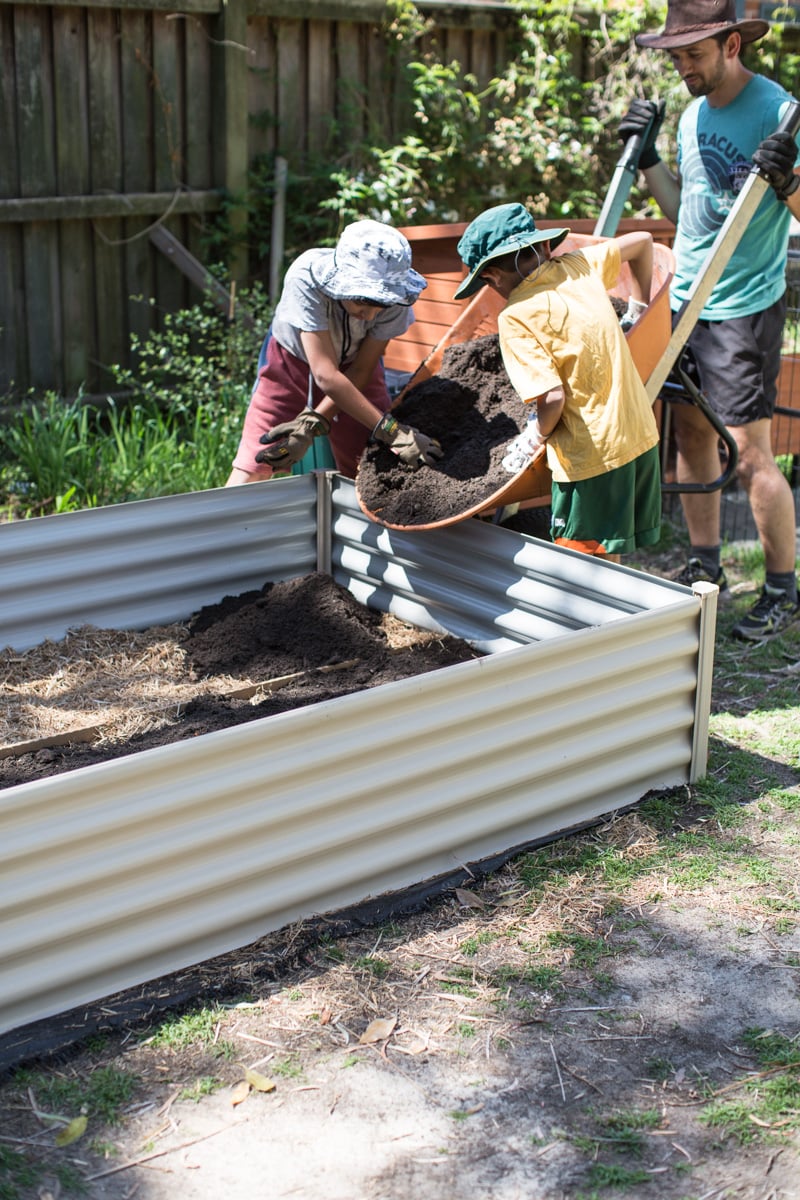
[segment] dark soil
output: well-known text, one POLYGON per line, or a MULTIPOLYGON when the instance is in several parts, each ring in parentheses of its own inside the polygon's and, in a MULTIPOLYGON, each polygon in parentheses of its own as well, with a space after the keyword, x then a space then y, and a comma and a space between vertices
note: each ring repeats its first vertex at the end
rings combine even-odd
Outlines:
POLYGON ((474 509, 510 482, 511 477, 501 464, 508 443, 525 427, 531 407, 522 402, 510 383, 503 364, 496 334, 449 347, 445 352, 440 373, 412 388, 393 411, 399 420, 439 440, 445 454, 435 466, 411 470, 383 445, 370 445, 361 459, 355 483, 361 504, 372 515, 387 525, 416 526, 442 521, 474 509))
POLYGON ((195 678, 229 675, 257 680, 273 680, 298 672, 307 673, 255 704, 242 698, 203 696, 189 703, 173 722, 119 741, 47 747, 36 752, 0 759, 0 788, 9 787, 276 714, 451 665, 479 656, 467 642, 444 635, 440 637, 409 628, 407 644, 392 649, 383 630, 384 615, 367 608, 326 574, 314 573, 223 599, 220 603, 202 608, 189 623, 186 643, 187 666, 195 678))

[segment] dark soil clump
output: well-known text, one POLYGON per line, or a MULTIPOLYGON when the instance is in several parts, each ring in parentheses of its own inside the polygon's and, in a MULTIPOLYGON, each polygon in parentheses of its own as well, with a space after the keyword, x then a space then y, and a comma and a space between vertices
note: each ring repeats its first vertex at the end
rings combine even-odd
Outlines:
POLYGON ((356 481, 359 499, 368 512, 387 525, 414 526, 429 524, 459 516, 490 498, 513 478, 501 466, 508 443, 525 427, 531 407, 522 402, 509 381, 501 358, 497 334, 451 346, 445 351, 440 373, 412 388, 394 411, 399 420, 437 439, 445 453, 436 466, 413 470, 401 463, 391 451, 382 445, 369 445, 361 460, 356 481))
POLYGON ((345 589, 337 585, 327 575, 316 573, 275 584, 266 584, 261 590, 223 599, 219 604, 204 607, 190 622, 186 651, 198 675, 246 672, 251 678, 265 679, 357 658, 371 660, 379 649, 385 647, 385 639, 381 631, 381 614, 362 605, 345 589))
POLYGON ((258 701, 231 696, 202 695, 190 702, 168 723, 124 739, 92 744, 72 743, 0 759, 0 788, 9 787, 299 708, 478 657, 478 653, 463 640, 406 628, 399 646, 390 645, 384 629, 385 616, 360 604, 350 593, 325 574, 317 573, 277 583, 202 608, 189 623, 184 649, 191 678, 233 675, 263 682, 298 675, 258 701))

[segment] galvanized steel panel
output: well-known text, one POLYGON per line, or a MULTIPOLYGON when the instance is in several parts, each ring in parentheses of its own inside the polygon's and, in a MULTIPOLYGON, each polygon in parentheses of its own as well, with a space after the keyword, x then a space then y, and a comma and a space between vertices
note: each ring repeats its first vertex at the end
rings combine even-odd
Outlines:
POLYGON ((364 603, 420 626, 465 638, 489 653, 534 641, 538 641, 606 623, 629 614, 665 607, 686 596, 686 588, 615 564, 611 564, 507 530, 473 518, 441 529, 417 532, 391 530, 371 522, 358 507, 353 483, 339 476, 333 476, 333 577, 364 603))
POLYGON ((0 645, 23 650, 48 639, 61 639, 70 628, 83 624, 114 628, 138 628, 185 619, 202 606, 276 580, 316 570, 316 481, 311 475, 168 497, 0 525, 0 645))
MULTIPOLYGON (((313 568, 315 488, 333 489, 332 552, 337 577, 376 606, 417 613, 419 624, 448 629, 505 651, 485 658, 140 754, 0 792, 0 1032, 239 947, 286 923, 420 882, 588 821, 639 799, 647 790, 688 782, 698 757, 699 700, 708 702, 716 592, 703 596, 473 521, 447 530, 400 536, 361 519, 351 484, 334 476, 203 493, 196 509, 179 498, 171 522, 201 539, 210 514, 215 552, 192 563, 191 584, 178 594, 191 608, 236 590, 239 578, 261 583, 268 566, 290 576, 313 568), (305 549, 300 561, 283 554, 281 534, 305 549)), ((101 510, 118 531, 94 529, 90 544, 94 570, 84 570, 85 596, 105 596, 103 548, 109 546, 124 575, 135 542, 155 573, 163 502, 149 501, 129 526, 118 524, 117 510, 101 510)), ((149 593, 138 608, 135 590, 125 606, 118 588, 110 611, 145 625, 149 593)), ((39 567, 39 554, 22 565, 39 567)))

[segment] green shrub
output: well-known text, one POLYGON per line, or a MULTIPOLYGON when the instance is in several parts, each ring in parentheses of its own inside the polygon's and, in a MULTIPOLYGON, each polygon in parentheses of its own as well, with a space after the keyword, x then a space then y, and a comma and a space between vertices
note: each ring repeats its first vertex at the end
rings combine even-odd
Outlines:
POLYGON ((113 375, 121 396, 101 408, 87 404, 82 396, 69 401, 50 393, 26 406, 19 418, 0 429, 0 483, 6 515, 11 518, 40 515, 221 486, 228 475, 254 380, 259 349, 271 315, 261 289, 256 287, 242 297, 239 317, 230 322, 209 300, 163 318, 162 329, 141 340, 133 337, 134 368, 113 367, 113 375))

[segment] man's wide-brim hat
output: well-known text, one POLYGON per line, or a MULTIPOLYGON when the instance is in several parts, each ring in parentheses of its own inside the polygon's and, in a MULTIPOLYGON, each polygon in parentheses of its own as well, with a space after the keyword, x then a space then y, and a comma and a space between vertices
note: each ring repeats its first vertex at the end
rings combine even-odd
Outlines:
POLYGON ((386 306, 398 304, 410 307, 427 285, 427 280, 411 267, 412 251, 407 238, 398 229, 370 219, 363 219, 353 223, 344 229, 328 262, 318 270, 315 282, 331 298, 339 300, 365 300, 386 306))
POLYGON ((662 32, 637 35, 635 41, 641 47, 667 50, 691 45, 720 33, 739 32, 743 43, 755 42, 769 31, 769 22, 759 19, 737 20, 735 0, 669 0, 665 26, 662 32))
POLYGON ((490 261, 513 251, 521 250, 547 240, 553 248, 566 238, 570 230, 565 228, 537 229, 534 219, 521 203, 509 203, 491 208, 483 212, 470 223, 458 243, 457 251, 469 273, 455 293, 454 298, 458 300, 470 296, 485 285, 481 277, 483 271, 490 261))

